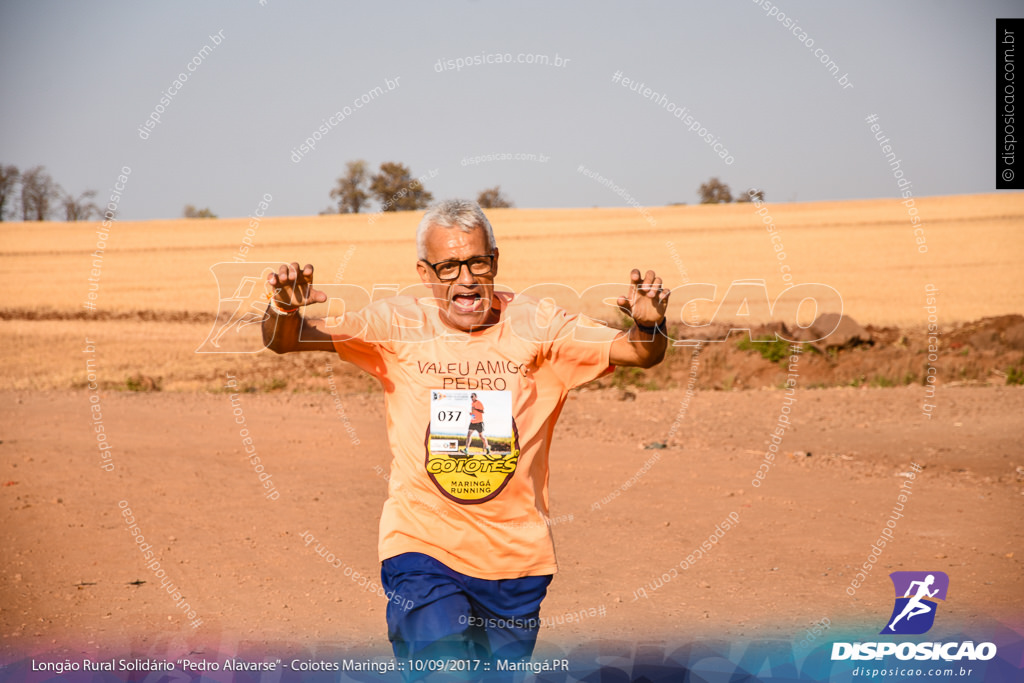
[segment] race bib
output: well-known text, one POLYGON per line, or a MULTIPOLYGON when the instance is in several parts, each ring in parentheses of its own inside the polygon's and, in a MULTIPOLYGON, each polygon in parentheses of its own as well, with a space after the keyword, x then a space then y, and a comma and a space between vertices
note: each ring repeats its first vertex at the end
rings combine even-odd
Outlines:
POLYGON ((450 499, 463 504, 482 503, 498 495, 514 474, 518 462, 519 450, 518 434, 511 408, 511 391, 431 390, 430 411, 430 423, 427 431, 425 467, 428 475, 441 492, 450 499))

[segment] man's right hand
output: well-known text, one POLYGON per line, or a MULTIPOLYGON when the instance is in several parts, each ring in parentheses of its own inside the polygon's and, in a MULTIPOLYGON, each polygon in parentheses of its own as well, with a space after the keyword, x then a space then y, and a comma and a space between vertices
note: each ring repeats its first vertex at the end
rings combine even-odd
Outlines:
POLYGON ((299 307, 327 301, 327 295, 323 292, 312 288, 314 266, 307 264, 301 271, 297 261, 287 265, 281 265, 277 273, 269 274, 267 281, 273 289, 272 300, 262 324, 263 345, 277 353, 285 353, 299 351, 334 351, 333 338, 326 328, 323 320, 306 318, 291 311, 299 307))
POLYGON ((300 270, 298 262, 293 262, 289 265, 281 265, 277 273, 271 273, 268 277, 268 282, 274 290, 273 299, 276 304, 283 308, 293 308, 326 301, 327 297, 325 293, 312 287, 314 267, 309 263, 300 270))

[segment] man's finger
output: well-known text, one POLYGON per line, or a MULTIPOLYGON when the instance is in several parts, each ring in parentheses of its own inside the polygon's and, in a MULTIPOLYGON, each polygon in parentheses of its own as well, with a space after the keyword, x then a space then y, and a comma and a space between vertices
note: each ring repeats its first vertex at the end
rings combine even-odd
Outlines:
POLYGON ((645 275, 643 281, 639 286, 639 292, 643 295, 649 298, 655 298, 661 285, 661 279, 657 277, 653 270, 648 270, 645 275))
POLYGON ((630 304, 636 299, 637 291, 637 287, 641 280, 640 270, 635 268, 631 270, 630 277, 630 282, 625 297, 630 304))
POLYGON ((280 267, 278 275, 278 279, 281 287, 284 289, 289 290, 294 286, 295 280, 295 274, 291 269, 289 265, 285 264, 280 267))

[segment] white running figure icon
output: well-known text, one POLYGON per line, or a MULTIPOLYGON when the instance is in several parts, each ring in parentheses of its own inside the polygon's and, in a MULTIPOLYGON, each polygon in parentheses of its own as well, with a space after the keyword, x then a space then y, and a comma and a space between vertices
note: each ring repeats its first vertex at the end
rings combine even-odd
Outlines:
POLYGON ((902 611, 892 622, 889 626, 890 631, 894 631, 895 624, 906 615, 907 621, 914 616, 926 613, 932 611, 932 607, 922 602, 921 597, 933 597, 940 591, 937 587, 933 592, 927 589, 934 583, 935 579, 934 575, 930 574, 922 581, 915 581, 910 583, 904 597, 909 597, 915 586, 918 586, 915 594, 906 605, 902 611))

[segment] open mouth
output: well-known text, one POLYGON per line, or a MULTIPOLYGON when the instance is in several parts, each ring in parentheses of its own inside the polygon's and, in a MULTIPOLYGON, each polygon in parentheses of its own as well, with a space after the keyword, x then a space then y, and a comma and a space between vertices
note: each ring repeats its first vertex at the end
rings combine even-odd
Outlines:
POLYGON ((479 293, 465 292, 453 294, 451 302, 454 308, 461 313, 471 313, 481 311, 483 300, 479 293))

